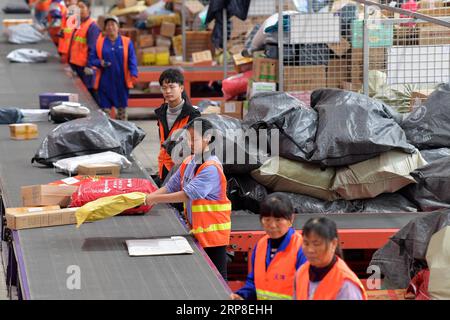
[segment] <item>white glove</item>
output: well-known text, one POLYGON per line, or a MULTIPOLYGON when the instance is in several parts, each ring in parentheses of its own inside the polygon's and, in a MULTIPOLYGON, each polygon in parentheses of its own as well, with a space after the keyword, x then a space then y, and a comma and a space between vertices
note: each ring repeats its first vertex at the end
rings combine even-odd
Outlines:
POLYGON ((94 70, 92 68, 86 67, 85 66, 84 71, 85 75, 89 76, 93 76, 94 74, 94 70))

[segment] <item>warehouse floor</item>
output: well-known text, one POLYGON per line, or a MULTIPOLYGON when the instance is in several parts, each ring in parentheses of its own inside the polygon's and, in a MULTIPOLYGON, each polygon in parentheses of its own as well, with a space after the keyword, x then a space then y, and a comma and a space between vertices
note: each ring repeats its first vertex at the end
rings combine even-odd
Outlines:
MULTIPOLYGON (((157 173, 157 157, 159 149, 159 142, 158 129, 156 120, 135 120, 134 123, 146 132, 146 136, 142 143, 134 150, 134 154, 148 172, 152 175, 157 173)), ((6 282, 6 273, 7 261, 2 261, 2 265, 0 269, 0 300, 9 300, 6 282)), ((130 110, 131 117, 140 118, 143 116, 148 117, 148 115, 153 113, 153 109, 144 110, 140 109, 141 110, 130 110)), ((13 290, 13 295, 12 299, 17 299, 15 290, 13 290)), ((1 247, 6 247, 6 243, 4 241, 1 247)))

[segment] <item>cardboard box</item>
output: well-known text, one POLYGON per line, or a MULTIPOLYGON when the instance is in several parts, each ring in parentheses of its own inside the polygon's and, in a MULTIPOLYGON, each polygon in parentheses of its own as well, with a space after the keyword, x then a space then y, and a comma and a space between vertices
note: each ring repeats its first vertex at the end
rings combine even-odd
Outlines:
POLYGON ((194 17, 196 15, 201 12, 205 8, 203 4, 200 1, 196 0, 188 0, 186 1, 185 2, 185 7, 187 12, 190 16, 190 18, 194 17))
POLYGON ((416 103, 416 101, 422 105, 423 105, 428 98, 428 95, 427 95, 423 93, 414 91, 414 92, 411 93, 410 107, 411 111, 412 111, 416 103))
POLYGON ((39 133, 38 132, 38 127, 36 124, 28 123, 22 123, 20 124, 11 124, 9 125, 10 133, 10 138, 16 140, 29 140, 38 138, 39 133))
POLYGON ((22 198, 23 206, 30 207, 39 206, 58 205, 61 207, 67 207, 70 201, 72 194, 77 191, 78 187, 76 186, 62 185, 58 186, 54 185, 33 185, 31 186, 23 186, 21 189, 21 194, 22 198))
POLYGON ((275 92, 277 89, 277 83, 273 82, 256 82, 252 80, 250 80, 248 84, 247 94, 247 98, 250 99, 254 95, 258 93, 265 92, 275 92))
POLYGON ((39 100, 40 108, 43 109, 49 109, 49 106, 52 102, 61 101, 78 102, 78 97, 79 97, 77 93, 43 93, 39 95, 39 100))
MULTIPOLYGON (((364 66, 363 63, 363 49, 355 49, 351 48, 350 73, 350 82, 355 83, 362 83, 363 81, 364 66)), ((387 53, 386 48, 370 48, 369 53, 369 70, 377 70, 386 71, 387 67, 387 53)))
POLYGON ((169 38, 173 38, 171 37, 175 36, 176 29, 176 25, 174 23, 168 22, 162 22, 160 30, 160 35, 169 38))
POLYGON ((89 164, 79 165, 77 169, 78 174, 81 175, 106 176, 120 177, 120 165, 118 165, 110 163, 99 163, 97 164, 89 164))
POLYGON ((399 26, 394 29, 394 46, 407 46, 418 45, 419 35, 418 31, 420 30, 415 26, 399 26))
MULTIPOLYGON (((201 51, 210 50, 214 55, 214 48, 211 39, 212 35, 212 31, 185 31, 186 41, 186 57, 191 57, 192 53, 201 51)), ((180 49, 181 54, 175 53, 178 55, 182 55, 182 45, 180 49)))
POLYGON ((345 38, 341 37, 339 43, 330 43, 326 45, 333 51, 333 52, 336 56, 341 57, 345 55, 351 47, 350 44, 345 38))
POLYGON ((450 28, 439 26, 427 26, 419 28, 419 45, 435 45, 450 44, 450 28))
POLYGON ((389 290, 367 290, 368 300, 404 300, 408 298, 406 294, 406 290, 404 289, 393 289, 389 290))
POLYGON ((340 59, 330 59, 327 68, 327 77, 326 86, 329 88, 341 88, 341 81, 348 81, 349 75, 349 59, 345 58, 340 59))
POLYGON ((10 208, 6 208, 5 210, 5 214, 8 215, 22 214, 29 213, 40 212, 61 209, 59 205, 54 205, 54 206, 34 207, 26 207, 10 208))
POLYGON ((243 102, 241 101, 226 101, 221 104, 221 108, 220 111, 222 115, 225 115, 239 119, 243 119, 243 102))
POLYGON ((31 19, 3 19, 2 22, 3 26, 5 29, 11 26, 22 24, 27 24, 31 25, 33 24, 33 20, 31 19))
POLYGON ((235 67, 236 72, 241 73, 252 70, 253 63, 253 59, 248 57, 244 57, 240 54, 242 53, 238 53, 233 55, 233 59, 235 67))
POLYGON ((212 51, 206 50, 205 51, 197 52, 192 53, 192 60, 194 64, 195 65, 200 66, 198 65, 205 66, 211 66, 213 61, 213 60, 211 52, 212 51))
POLYGON ((117 4, 118 8, 122 9, 132 7, 138 4, 137 0, 119 0, 117 4))
POLYGON ((138 65, 142 65, 147 66, 156 64, 156 47, 150 47, 152 48, 139 49, 137 50, 136 55, 137 55, 138 65))
POLYGON ((158 66, 164 66, 169 65, 170 61, 170 55, 169 48, 165 47, 155 47, 156 55, 156 59, 155 64, 158 66))
POLYGON ((53 226, 73 224, 76 224, 76 218, 75 213, 78 208, 68 208, 64 209, 57 209, 51 210, 30 212, 24 213, 6 213, 7 227, 14 230, 53 226))
POLYGON ((318 88, 326 86, 326 66, 321 65, 317 66, 284 66, 284 91, 299 91, 314 90, 318 88))
POLYGON ((416 12, 423 14, 431 16, 450 16, 450 7, 437 7, 435 8, 420 9, 416 12))
POLYGON ((140 48, 144 48, 153 47, 154 45, 154 40, 153 35, 149 34, 142 34, 137 37, 137 46, 140 48))
POLYGON ((169 38, 163 37, 165 36, 158 35, 156 38, 156 46, 159 47, 163 47, 170 48, 171 46, 171 39, 169 38))
POLYGON ((137 42, 138 31, 136 28, 132 27, 123 27, 119 29, 120 34, 129 38, 136 44, 137 42))
POLYGON ((252 75, 252 79, 257 82, 278 82, 278 60, 274 59, 262 58, 253 58, 253 65, 252 69, 253 71, 252 75))
POLYGON ((344 90, 356 92, 359 92, 362 88, 362 83, 354 83, 350 82, 342 81, 340 87, 341 88, 344 90))

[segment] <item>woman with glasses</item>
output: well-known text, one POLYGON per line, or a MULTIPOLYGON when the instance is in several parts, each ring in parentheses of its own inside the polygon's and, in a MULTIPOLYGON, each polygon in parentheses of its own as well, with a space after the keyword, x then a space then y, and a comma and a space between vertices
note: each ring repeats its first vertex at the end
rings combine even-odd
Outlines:
POLYGON ((236 300, 292 300, 294 295, 294 280, 296 272, 302 264, 307 262, 302 250, 302 237, 292 226, 294 219, 294 210, 289 198, 285 195, 281 193, 272 193, 265 198, 261 204, 260 211, 260 220, 263 228, 266 234, 263 238, 259 240, 253 251, 251 258, 251 271, 248 275, 246 285, 231 295, 231 299, 236 300))

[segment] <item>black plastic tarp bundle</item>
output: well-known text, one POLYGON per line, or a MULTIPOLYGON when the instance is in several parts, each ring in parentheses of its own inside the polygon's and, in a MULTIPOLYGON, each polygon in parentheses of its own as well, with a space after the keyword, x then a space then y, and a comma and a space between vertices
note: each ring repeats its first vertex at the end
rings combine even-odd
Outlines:
POLYGON ((422 156, 428 163, 439 160, 445 157, 449 157, 450 155, 450 148, 439 148, 437 149, 432 149, 420 150, 420 152, 422 156))
POLYGON ((385 277, 386 283, 390 284, 391 288, 406 288, 414 276, 422 269, 426 266, 426 254, 429 242, 432 236, 441 229, 450 225, 450 210, 437 211, 439 212, 426 213, 422 216, 411 221, 391 238, 385 246, 375 252, 369 265, 378 266, 385 277))
MULTIPOLYGON (((260 129, 269 129, 267 136, 271 140, 270 129, 277 129, 279 133, 279 155, 294 160, 308 160, 311 156, 314 150, 314 142, 317 126, 317 113, 312 109, 305 106, 304 103, 289 94, 280 92, 275 92, 271 93, 263 93, 257 94, 250 100, 248 113, 244 118, 243 127, 256 130, 258 133, 260 129)), ((272 153, 277 150, 271 150, 272 153)))
POLYGON ((423 106, 417 108, 403 121, 402 126, 409 142, 420 149, 427 149, 445 147, 450 147, 450 84, 442 84, 429 96, 423 106))
POLYGON ((417 169, 409 174, 417 181, 417 184, 413 184, 408 186, 402 190, 402 193, 418 206, 421 208, 421 211, 430 211, 442 208, 450 208, 450 157, 446 157, 432 162, 425 166, 417 169))
MULTIPOLYGON (((252 137, 248 137, 241 124, 241 120, 224 115, 212 114, 208 114, 196 119, 207 120, 212 126, 212 142, 209 148, 214 150, 214 153, 222 163, 225 174, 245 174, 260 167, 263 162, 268 158, 267 153, 260 152, 257 141, 252 137)), ((191 154, 186 130, 179 130, 163 143, 163 146, 171 156, 175 163, 180 163, 177 160, 183 159, 191 154)), ((200 121, 195 119, 194 121, 200 121)))
POLYGON ((357 212, 370 213, 381 213, 404 212, 416 212, 417 210, 416 206, 400 194, 383 194, 373 199, 348 201, 344 200, 326 201, 305 195, 293 193, 286 193, 290 199, 293 205, 295 213, 301 214, 316 213, 353 213, 357 212))
POLYGON ((19 109, 15 108, 0 108, 0 125, 3 124, 11 124, 20 123, 23 117, 23 116, 19 109))
POLYGON ((232 210, 248 210, 256 214, 260 214, 260 204, 265 197, 266 197, 268 193, 265 187, 257 182, 249 175, 234 175, 227 178, 227 195, 229 199, 232 203, 232 210))
POLYGON ((408 153, 413 153, 415 148, 406 141, 405 133, 399 125, 401 118, 392 108, 379 101, 357 93, 336 89, 318 89, 311 94, 311 106, 319 113, 319 122, 315 141, 316 150, 310 160, 320 163, 325 166, 340 166, 352 164, 372 158, 384 152, 394 149, 399 149, 408 153))
POLYGON ((97 153, 108 151, 112 151, 121 154, 125 156, 129 156, 134 148, 144 139, 145 135, 144 131, 131 122, 115 120, 107 118, 102 112, 98 111, 93 116, 64 123, 53 129, 43 141, 32 160, 51 167, 52 163, 58 160, 66 158, 97 153))
POLYGON ((28 14, 31 12, 30 8, 25 1, 20 1, 17 0, 13 1, 9 1, 2 9, 4 13, 11 14, 28 14))

